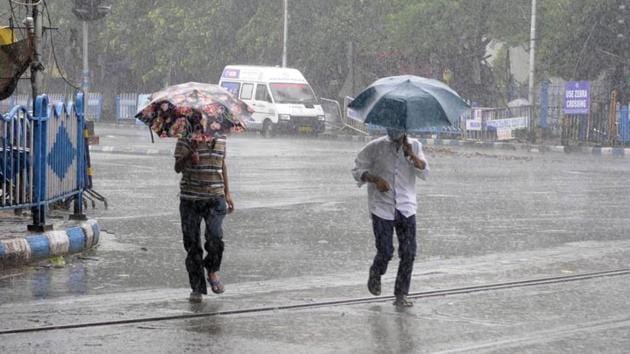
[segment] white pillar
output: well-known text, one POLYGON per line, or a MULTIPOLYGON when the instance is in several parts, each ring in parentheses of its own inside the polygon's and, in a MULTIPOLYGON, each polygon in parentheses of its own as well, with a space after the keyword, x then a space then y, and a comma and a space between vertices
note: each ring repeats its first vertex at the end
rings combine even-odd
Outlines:
POLYGON ((88 91, 90 83, 89 76, 88 53, 88 21, 82 21, 83 47, 83 60, 82 83, 82 89, 86 92, 88 91))
POLYGON ((287 48, 288 26, 288 0, 284 0, 283 21, 284 24, 283 29, 283 40, 282 61, 282 67, 286 67, 287 63, 287 48))
POLYGON ((533 106, 535 102, 534 88, 535 84, 535 57, 536 35, 536 0, 531 0, 531 17, 530 40, 529 63, 529 85, 528 98, 529 104, 533 106))

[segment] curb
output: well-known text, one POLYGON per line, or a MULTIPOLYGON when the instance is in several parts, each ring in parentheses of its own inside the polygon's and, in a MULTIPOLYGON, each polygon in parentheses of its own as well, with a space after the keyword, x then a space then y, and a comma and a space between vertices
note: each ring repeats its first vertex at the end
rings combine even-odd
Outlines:
POLYGON ((99 226, 96 220, 90 219, 77 226, 71 227, 64 230, 54 230, 39 234, 31 234, 27 236, 0 240, 0 269, 24 265, 39 260, 56 256, 62 256, 83 251, 92 247, 98 244, 100 232, 99 226))

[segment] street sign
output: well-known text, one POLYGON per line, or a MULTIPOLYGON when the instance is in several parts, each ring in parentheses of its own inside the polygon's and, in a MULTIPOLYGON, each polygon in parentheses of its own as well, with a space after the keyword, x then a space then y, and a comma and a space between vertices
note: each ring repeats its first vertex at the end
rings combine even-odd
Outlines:
POLYGON ((567 82, 565 86, 564 113, 567 114, 588 114, 590 107, 590 96, 591 86, 589 81, 579 81, 575 82, 567 82))

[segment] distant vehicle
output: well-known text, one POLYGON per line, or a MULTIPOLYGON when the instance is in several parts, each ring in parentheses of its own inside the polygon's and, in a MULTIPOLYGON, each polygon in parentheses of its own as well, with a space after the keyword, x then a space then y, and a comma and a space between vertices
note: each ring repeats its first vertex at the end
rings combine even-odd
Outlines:
POLYGON ((247 123, 248 130, 261 131, 264 136, 271 136, 280 132, 318 134, 325 130, 325 116, 322 108, 310 85, 299 70, 291 68, 269 67, 261 66, 229 65, 224 68, 219 84, 234 95, 249 104, 255 110, 252 116, 253 121, 247 123))

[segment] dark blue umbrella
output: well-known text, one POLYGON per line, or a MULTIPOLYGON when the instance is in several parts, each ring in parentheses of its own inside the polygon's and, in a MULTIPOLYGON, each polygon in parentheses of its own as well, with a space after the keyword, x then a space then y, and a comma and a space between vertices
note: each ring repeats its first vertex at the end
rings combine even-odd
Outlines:
POLYGON ((445 84, 440 81, 409 75, 382 78, 374 82, 359 94, 348 106, 356 112, 362 118, 365 123, 377 125, 382 127, 403 129, 408 131, 421 129, 451 127, 457 123, 460 116, 469 106, 457 93, 445 84))

